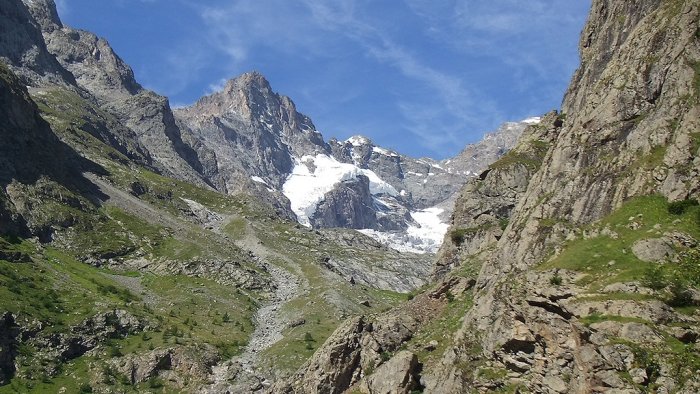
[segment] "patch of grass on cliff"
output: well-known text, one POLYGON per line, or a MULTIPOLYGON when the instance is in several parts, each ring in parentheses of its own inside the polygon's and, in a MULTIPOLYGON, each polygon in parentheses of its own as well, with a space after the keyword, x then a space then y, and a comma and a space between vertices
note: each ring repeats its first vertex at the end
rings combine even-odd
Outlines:
POLYGON ((166 209, 171 213, 178 216, 184 211, 188 211, 189 207, 183 199, 188 199, 196 202, 215 212, 222 213, 233 213, 242 214, 255 218, 260 218, 266 216, 274 216, 274 209, 246 195, 239 195, 233 196, 220 193, 216 191, 160 175, 146 169, 140 169, 136 172, 127 168, 114 166, 110 168, 111 172, 111 179, 117 184, 126 189, 134 182, 140 182, 147 192, 139 197, 155 205, 166 209))
POLYGON ((700 238, 700 229, 695 220, 699 207, 693 206, 689 207, 680 215, 669 214, 666 200, 661 196, 644 196, 632 199, 607 217, 585 229, 586 232, 601 231, 606 227, 614 234, 600 235, 586 239, 580 238, 566 243, 561 253, 551 260, 541 265, 542 269, 563 268, 590 274, 581 283, 590 285, 591 290, 596 291, 608 284, 643 279, 646 272, 659 264, 642 262, 632 252, 631 247, 637 240, 661 237, 667 231, 681 231, 696 238, 700 238))
POLYGON ((526 142, 528 143, 527 148, 517 150, 519 151, 512 150, 508 152, 498 160, 489 166, 490 169, 501 169, 510 167, 516 165, 523 165, 532 170, 536 170, 541 166, 542 161, 550 146, 547 142, 536 140, 526 142))
POLYGON ((98 159, 115 160, 122 163, 127 163, 129 159, 120 152, 96 137, 97 129, 107 129, 119 123, 115 118, 84 99, 76 93, 62 88, 53 88, 40 91, 34 94, 32 98, 37 105, 42 115, 51 125, 53 130, 66 141, 72 147, 91 159, 98 159))
POLYGON ((447 303, 444 309, 437 314, 432 320, 418 330, 414 336, 404 346, 409 350, 415 353, 421 363, 425 365, 430 365, 440 360, 445 350, 452 344, 452 340, 454 333, 460 329, 466 312, 473 306, 473 300, 471 295, 465 295, 447 303), (432 341, 436 341, 437 345, 433 350, 429 350, 425 347, 432 341))
POLYGON ((138 297, 119 285, 101 275, 99 270, 77 261, 68 254, 48 247, 43 253, 33 253, 34 261, 25 263, 0 260, 0 298, 4 309, 23 317, 39 319, 59 331, 64 327, 78 323, 94 313, 112 308, 124 308, 133 301, 137 301, 138 297), (86 302, 86 300, 95 300, 95 302, 86 302))

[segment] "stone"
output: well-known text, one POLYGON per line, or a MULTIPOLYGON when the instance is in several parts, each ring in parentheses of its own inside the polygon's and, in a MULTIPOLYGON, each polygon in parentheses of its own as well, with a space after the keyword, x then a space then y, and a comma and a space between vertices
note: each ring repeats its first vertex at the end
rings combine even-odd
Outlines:
POLYGON ((385 363, 379 366, 373 374, 365 378, 361 385, 361 391, 365 393, 378 394, 408 394, 420 387, 418 372, 420 367, 416 355, 408 351, 400 351, 385 363))
POLYGON ((675 253, 671 242, 666 238, 652 238, 650 239, 645 239, 635 242, 632 247, 633 254, 639 259, 645 262, 658 262, 666 260, 673 256, 675 253))
POLYGON ((558 376, 549 375, 544 377, 542 384, 550 390, 557 393, 565 393, 568 388, 568 384, 558 376))
POLYGON ((645 369, 639 368, 634 368, 629 371, 629 373, 632 378, 633 382, 639 385, 643 385, 648 382, 648 377, 645 369))
POLYGON ((430 342, 422 347, 427 351, 434 351, 437 347, 439 345, 438 341, 434 340, 431 340, 430 342))

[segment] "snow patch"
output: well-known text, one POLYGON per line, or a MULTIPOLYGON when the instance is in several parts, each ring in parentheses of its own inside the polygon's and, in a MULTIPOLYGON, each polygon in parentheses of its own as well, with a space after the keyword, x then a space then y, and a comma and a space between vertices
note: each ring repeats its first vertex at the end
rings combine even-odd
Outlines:
POLYGON ((417 224, 409 226, 406 232, 394 233, 377 231, 372 229, 357 230, 398 251, 423 254, 428 253, 436 253, 442 244, 444 236, 447 231, 449 226, 447 223, 443 223, 439 216, 445 211, 440 208, 433 207, 416 212, 412 212, 411 216, 417 224))
POLYGON ((347 139, 345 142, 357 147, 358 146, 368 145, 372 142, 367 138, 363 136, 357 135, 358 136, 353 136, 347 139))
POLYGON ((251 180, 255 182, 263 184, 269 186, 267 182, 263 179, 261 177, 255 176, 251 176, 251 180))
POLYGON ((319 154, 315 156, 307 155, 295 160, 295 166, 283 186, 283 193, 290 201, 292 210, 297 216, 300 223, 306 226, 310 226, 310 219, 315 213, 317 206, 324 199, 325 194, 333 190, 338 183, 348 180, 356 179, 359 175, 364 175, 369 179, 370 193, 374 195, 383 194, 398 196, 396 189, 377 176, 372 170, 362 169, 352 164, 342 163, 324 154, 319 154))
POLYGON ((541 121, 541 117, 531 117, 520 121, 523 123, 530 124, 528 125, 539 124, 541 121))
POLYGON ((399 155, 395 153, 379 147, 374 146, 376 147, 373 147, 373 152, 387 156, 392 157, 398 157, 399 155))

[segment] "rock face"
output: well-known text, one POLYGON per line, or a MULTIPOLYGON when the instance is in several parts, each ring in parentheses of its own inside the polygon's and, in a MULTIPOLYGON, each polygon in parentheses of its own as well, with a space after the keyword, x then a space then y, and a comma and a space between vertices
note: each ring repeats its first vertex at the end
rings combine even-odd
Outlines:
POLYGON ((215 347, 208 345, 201 346, 185 346, 163 349, 158 349, 142 354, 133 355, 115 360, 114 364, 117 370, 127 377, 132 384, 137 384, 145 382, 154 377, 162 377, 177 382, 181 388, 184 379, 205 380, 211 373, 211 367, 221 360, 215 347))
MULTIPOLYGON (((24 85, 35 86, 43 84, 56 84, 66 86, 73 84, 75 79, 68 73, 48 51, 42 36, 41 26, 33 17, 28 6, 35 10, 43 7, 39 4, 25 3, 15 0, 3 0, 0 4, 2 11, 0 15, 0 23, 3 27, 3 33, 0 39, 0 60, 11 66, 12 70, 19 75, 24 85)), ((57 20, 55 7, 42 10, 40 21, 46 19, 57 20)))
POLYGON ((19 343, 19 338, 20 331, 19 327, 16 323, 12 314, 5 312, 0 317, 0 385, 7 384, 13 376, 15 372, 15 367, 14 362, 17 355, 19 343))
POLYGON ((69 147, 58 139, 49 126, 40 116, 36 104, 32 101, 26 88, 13 72, 0 63, 0 116, 3 120, 0 124, 0 219, 0 234, 37 235, 44 237, 51 233, 52 226, 65 224, 61 218, 46 219, 27 194, 23 192, 26 187, 36 187, 35 195, 44 201, 59 200, 79 207, 84 202, 54 193, 61 188, 77 191, 90 200, 101 195, 80 173, 89 170, 98 173, 103 172, 97 165, 81 157, 69 147))
POLYGON ((203 98, 193 105, 176 111, 177 116, 201 142, 203 147, 210 150, 216 158, 216 162, 206 163, 211 167, 206 170, 224 192, 232 192, 240 189, 240 183, 237 178, 243 175, 260 177, 271 186, 279 190, 294 165, 293 158, 317 152, 328 153, 328 148, 309 118, 297 112, 294 103, 287 97, 274 93, 268 82, 261 74, 252 72, 231 80, 227 83, 222 91, 203 98))
POLYGON ((326 228, 335 227, 352 228, 357 229, 376 228, 377 224, 376 211, 372 197, 369 191, 369 179, 365 176, 360 176, 356 179, 345 181, 333 190, 325 195, 325 199, 319 205, 311 222, 314 227, 322 227, 326 228))
POLYGON ((362 386, 362 392, 372 394, 409 394, 415 389, 420 388, 419 378, 415 375, 420 367, 416 355, 408 351, 400 351, 386 363, 381 365, 371 376, 366 379, 362 386))
MULTIPOLYGON (((694 2, 662 2, 654 0, 631 3, 620 1, 595 0, 581 42, 582 64, 576 73, 563 103, 560 125, 543 156, 542 164, 534 173, 512 209, 508 225, 483 264, 477 285, 475 304, 456 337, 463 344, 447 352, 441 366, 425 373, 429 391, 445 393, 462 392, 473 378, 466 372, 450 365, 465 359, 458 356, 470 343, 479 343, 487 360, 497 360, 535 392, 583 392, 601 390, 635 390, 615 372, 632 368, 632 362, 638 363, 629 347, 611 344, 601 335, 581 324, 578 319, 598 314, 638 318, 658 323, 683 322, 685 317, 677 315, 661 302, 612 301, 587 303, 568 303, 564 301, 585 290, 568 287, 546 295, 547 279, 528 271, 571 236, 575 228, 602 218, 633 196, 660 193, 669 199, 697 198, 699 164, 697 146, 698 119, 697 63, 700 59, 697 31, 698 5, 694 2)), ((468 206, 479 192, 466 189, 458 204, 468 206)), ((648 334, 627 326, 626 337, 649 338, 648 334)), ((485 241, 479 241, 462 254, 478 253, 485 241)), ((472 219, 455 217, 455 226, 471 225, 472 219)), ((549 283, 571 283, 561 273, 549 283)), ((674 384, 659 377, 658 384, 669 389, 674 384)), ((448 256, 441 264, 447 266, 453 265, 448 256)), ((635 380, 645 379, 640 373, 635 380)))
POLYGON ((450 231, 446 235, 434 267, 433 279, 438 280, 454 268, 460 265, 460 261, 466 261, 491 249, 502 236, 510 219, 511 214, 518 201, 526 191, 532 175, 540 168, 546 152, 562 126, 562 122, 557 113, 550 113, 538 123, 533 124, 525 129, 517 146, 491 165, 477 177, 471 178, 462 190, 455 204, 450 231))

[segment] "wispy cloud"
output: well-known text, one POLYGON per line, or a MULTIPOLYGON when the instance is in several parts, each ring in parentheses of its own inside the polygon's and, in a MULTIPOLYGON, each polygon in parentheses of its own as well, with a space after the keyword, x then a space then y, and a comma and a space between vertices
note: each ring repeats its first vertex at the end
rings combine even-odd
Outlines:
MULTIPOLYGON (((210 0, 172 0, 176 5, 188 7, 198 29, 162 56, 169 70, 161 75, 151 74, 148 83, 171 95, 198 86, 199 94, 208 94, 221 89, 227 79, 251 68, 264 67, 278 71, 291 90, 282 92, 303 100, 326 122, 323 126, 329 134, 343 133, 332 129, 352 126, 348 115, 334 122, 329 115, 333 113, 328 107, 335 106, 350 112, 359 106, 365 111, 357 119, 357 127, 393 127, 395 135, 407 135, 438 156, 454 150, 505 120, 513 120, 513 112, 525 117, 542 111, 537 96, 543 94, 556 97, 562 88, 561 79, 568 77, 576 61, 575 56, 551 56, 560 52, 557 35, 563 26, 575 23, 581 12, 568 11, 567 7, 581 7, 555 0, 495 0, 487 2, 452 0, 409 0, 388 4, 366 0, 240 0, 225 2, 210 0), (509 95, 523 97, 520 110, 504 109, 503 102, 509 95), (383 113, 371 114, 375 100, 381 100, 383 113), (353 83, 366 77, 375 85, 353 83), (313 74, 304 75, 305 67, 313 68, 313 74), (499 81, 498 73, 508 74, 499 81)), ((357 131, 375 134, 378 130, 367 129, 357 131)), ((117 0, 134 2, 151 0, 117 0)))
POLYGON ((402 126, 420 139, 422 145, 435 153, 441 153, 447 145, 462 144, 464 131, 487 118, 497 116, 493 102, 466 88, 461 78, 431 67, 422 62, 407 49, 399 44, 378 26, 370 24, 355 15, 356 2, 340 0, 325 3, 309 0, 304 0, 318 25, 335 32, 341 32, 364 47, 367 54, 381 62, 394 68, 406 77, 421 84, 432 93, 432 100, 427 100, 423 97, 417 100, 412 100, 408 97, 403 97, 398 100, 397 105, 405 120, 402 126))

